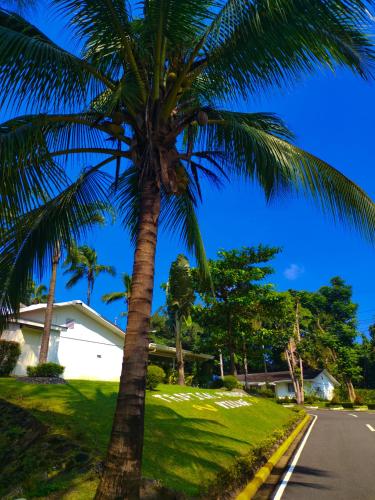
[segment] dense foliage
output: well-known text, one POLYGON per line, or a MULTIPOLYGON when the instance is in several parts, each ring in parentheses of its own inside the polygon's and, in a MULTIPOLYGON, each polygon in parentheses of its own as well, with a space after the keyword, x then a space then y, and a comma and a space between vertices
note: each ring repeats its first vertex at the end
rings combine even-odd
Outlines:
POLYGON ((16 364, 21 352, 19 343, 17 342, 0 339, 0 376, 9 376, 14 368, 15 368, 16 364))
POLYGON ((65 367, 53 362, 49 362, 45 363, 42 363, 36 366, 27 366, 27 375, 30 377, 49 377, 53 378, 57 377, 61 377, 65 369, 65 367))
POLYGON ((155 390, 159 384, 163 383, 165 381, 166 375, 163 369, 160 367, 156 365, 149 365, 147 368, 146 385, 147 389, 151 390, 155 390))

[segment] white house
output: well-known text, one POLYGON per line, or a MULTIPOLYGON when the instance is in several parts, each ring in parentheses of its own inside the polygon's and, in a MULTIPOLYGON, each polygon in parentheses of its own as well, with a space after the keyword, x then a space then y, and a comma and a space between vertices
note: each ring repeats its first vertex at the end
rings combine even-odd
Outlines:
MULTIPOLYGON (((81 301, 76 301, 63 302, 54 304, 48 361, 58 363, 65 366, 64 378, 69 379, 100 380, 119 380, 121 371, 125 333, 121 328, 109 321, 81 301)), ((38 360, 44 323, 46 304, 37 304, 21 308, 18 317, 10 322, 7 327, 2 333, 1 338, 7 340, 13 340, 19 342, 21 346, 21 353, 13 375, 25 375, 27 366, 36 366, 38 360)), ((175 358, 175 348, 150 343, 149 350, 151 356, 175 358)), ((185 351, 185 360, 194 359, 203 361, 212 360, 212 356, 185 351)))
MULTIPOLYGON (((295 397, 294 387, 288 370, 279 372, 255 373, 247 374, 247 386, 260 387, 267 385, 274 387, 276 398, 291 398, 295 397)), ((326 400, 331 400, 334 394, 334 388, 340 384, 326 369, 322 370, 315 370, 308 368, 304 368, 304 389, 306 394, 314 394, 319 397, 326 400)), ((245 375, 238 375, 238 380, 245 386, 245 375)))

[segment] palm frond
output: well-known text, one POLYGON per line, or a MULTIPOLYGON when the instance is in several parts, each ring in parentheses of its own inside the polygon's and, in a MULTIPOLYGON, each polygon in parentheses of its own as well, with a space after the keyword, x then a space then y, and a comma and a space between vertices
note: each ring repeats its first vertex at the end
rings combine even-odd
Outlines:
POLYGON ((212 112, 213 119, 199 137, 199 144, 209 150, 216 150, 222 152, 217 158, 228 173, 237 174, 259 183, 268 200, 284 192, 292 192, 311 197, 322 210, 337 221, 353 226, 370 240, 374 240, 375 220, 375 205, 363 190, 333 167, 315 156, 299 148, 287 140, 292 137, 282 122, 272 115, 261 116, 248 114, 225 112, 212 112))
POLYGON ((20 16, 0 8, 0 79, 2 83, 0 90, 0 105, 9 104, 14 108, 21 106, 47 109, 48 105, 61 109, 72 104, 85 105, 86 101, 96 95, 106 86, 112 83, 94 67, 58 46, 37 28, 20 16))
POLYGON ((99 171, 94 167, 83 172, 79 179, 64 190, 54 198, 46 202, 41 206, 15 219, 12 226, 3 231, 0 250, 0 280, 2 284, 2 294, 0 298, 0 310, 5 319, 9 314, 17 312, 21 298, 25 293, 34 273, 40 276, 49 268, 55 249, 58 245, 68 248, 78 239, 85 235, 92 224, 81 222, 90 220, 91 215, 96 216, 98 209, 96 203, 102 204, 106 203, 109 180, 107 175, 99 171))
POLYGON ((227 0, 218 11, 214 20, 207 30, 202 59, 196 63, 217 86, 219 95, 236 98, 239 91, 246 98, 249 92, 254 93, 270 86, 280 86, 294 81, 299 74, 313 71, 317 65, 333 68, 335 64, 347 66, 363 77, 368 77, 374 62, 373 44, 364 30, 369 29, 370 19, 366 4, 359 0, 340 0, 307 2, 303 0, 255 0, 251 2, 244 0, 227 0))
POLYGON ((124 292, 110 292, 112 293, 104 294, 102 297, 102 301, 106 303, 107 305, 119 300, 125 300, 126 298, 126 293, 124 292))

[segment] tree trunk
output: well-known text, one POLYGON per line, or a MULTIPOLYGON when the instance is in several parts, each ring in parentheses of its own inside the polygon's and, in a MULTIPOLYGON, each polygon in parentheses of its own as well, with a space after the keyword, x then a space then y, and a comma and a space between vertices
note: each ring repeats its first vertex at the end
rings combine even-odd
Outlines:
POLYGON ((178 385, 183 386, 185 385, 184 362, 182 345, 181 336, 181 328, 180 321, 177 317, 175 320, 176 338, 176 355, 178 375, 178 385))
POLYGON ((245 384, 245 389, 248 390, 248 364, 247 360, 246 345, 244 340, 243 342, 243 353, 244 359, 243 357, 244 366, 245 384))
POLYGON ((235 361, 235 356, 234 347, 233 336, 232 325, 231 316, 229 312, 228 319, 228 347, 230 359, 230 374, 236 376, 237 376, 237 371, 235 361))
POLYGON ((221 349, 219 352, 219 358, 220 370, 220 374, 222 380, 224 377, 224 372, 223 357, 221 349))
MULTIPOLYGON (((304 390, 303 361, 301 356, 298 352, 299 375, 298 377, 299 383, 299 392, 300 390, 299 404, 304 404, 304 390)), ((296 306, 296 313, 295 326, 297 342, 299 344, 301 340, 300 325, 300 303, 299 299, 297 299, 296 306)))
POLYGON ((155 254, 156 249, 158 221, 160 210, 160 193, 153 182, 145 179, 141 195, 139 225, 134 261, 131 294, 129 305, 128 318, 121 377, 118 397, 110 441, 104 466, 103 474, 95 496, 96 500, 109 500, 138 499, 140 486, 144 428, 145 383, 148 355, 149 334, 154 278, 155 254))
POLYGON ((354 387, 352 382, 350 378, 349 378, 345 380, 348 392, 348 395, 350 402, 354 402, 356 398, 356 395, 354 387))
POLYGON ((87 305, 90 306, 91 298, 91 292, 93 287, 92 284, 91 278, 89 276, 88 280, 87 297, 87 305))
POLYGON ((53 313, 53 307, 55 296, 56 280, 57 274, 57 270, 61 254, 60 250, 60 246, 61 245, 57 244, 53 257, 52 262, 52 266, 50 282, 44 321, 43 336, 42 334, 41 345, 39 355, 39 364, 47 362, 48 356, 49 344, 53 313))

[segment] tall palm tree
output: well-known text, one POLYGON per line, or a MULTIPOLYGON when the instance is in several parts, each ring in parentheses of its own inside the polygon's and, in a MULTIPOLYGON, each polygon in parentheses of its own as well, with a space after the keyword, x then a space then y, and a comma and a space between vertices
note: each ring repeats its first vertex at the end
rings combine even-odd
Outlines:
MULTIPOLYGON (((46 309, 45 312, 43 332, 41 340, 41 345, 39 353, 39 364, 47 362, 49 349, 50 336, 53 314, 53 306, 55 299, 55 295, 58 267, 61 257, 61 242, 57 241, 52 254, 51 273, 48 292, 46 309)), ((113 216, 113 211, 107 206, 103 204, 95 204, 90 207, 88 212, 80 221, 82 225, 92 226, 95 225, 104 226, 105 222, 103 211, 106 210, 113 216)))
POLYGON ((190 317, 191 310, 195 300, 194 286, 188 259, 184 255, 180 254, 172 264, 170 270, 168 282, 166 286, 167 302, 167 311, 175 338, 176 348, 176 355, 178 375, 178 385, 185 385, 184 358, 182 344, 182 323, 188 321, 190 317))
POLYGON ((107 304, 110 304, 116 301, 120 300, 124 302, 126 306, 126 310, 128 310, 129 303, 131 294, 131 287, 132 279, 131 275, 126 273, 122 273, 121 278, 123 285, 123 291, 117 292, 111 292, 103 295, 101 300, 107 304))
POLYGON ((18 301, 32 272, 50 264, 57 240, 68 246, 84 232, 78 224, 90 199, 115 202, 135 245, 135 250, 124 357, 119 394, 107 456, 96 499, 139 497, 144 421, 145 382, 148 353, 148 337, 154 281, 154 263, 159 225, 180 234, 205 273, 208 267, 194 209, 202 197, 200 178, 205 178, 218 185, 235 178, 260 184, 268 200, 287 191, 309 196, 337 221, 351 224, 371 240, 375 235, 375 212, 373 202, 360 188, 327 163, 293 145, 293 135, 275 114, 250 112, 248 104, 258 92, 295 82, 296 76, 323 67, 345 66, 365 78, 370 76, 375 53, 367 31, 369 2, 358 0, 217 0, 145 0, 133 3, 123 0, 50 0, 79 41, 80 53, 72 53, 62 48, 24 18, 0 9, 0 104, 16 112, 21 104, 30 114, 16 117, 0 125, 0 201, 4 222, 1 232, 0 282, 4 283, 0 306, 5 315, 18 308, 18 301), (91 166, 72 181, 67 179, 63 160, 91 156, 91 166), (233 104, 241 102, 243 111, 233 111, 233 104), (114 164, 113 175, 109 174, 109 165, 114 164))
POLYGON ((95 281, 98 276, 105 273, 115 277, 116 272, 113 266, 98 264, 98 255, 94 248, 92 248, 86 245, 78 246, 73 245, 70 249, 67 257, 64 263, 64 266, 69 268, 64 271, 64 275, 68 273, 72 275, 66 284, 66 288, 70 289, 83 279, 87 280, 87 305, 90 305, 92 292, 93 292, 95 281))

